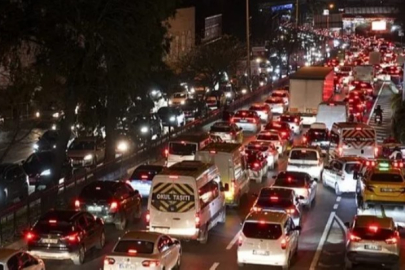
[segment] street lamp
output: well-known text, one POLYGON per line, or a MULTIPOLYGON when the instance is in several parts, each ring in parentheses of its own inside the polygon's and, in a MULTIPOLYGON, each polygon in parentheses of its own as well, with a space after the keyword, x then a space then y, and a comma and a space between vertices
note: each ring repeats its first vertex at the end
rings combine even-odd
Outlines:
POLYGON ((334 8, 334 4, 332 3, 330 4, 329 5, 329 9, 333 9, 334 8))

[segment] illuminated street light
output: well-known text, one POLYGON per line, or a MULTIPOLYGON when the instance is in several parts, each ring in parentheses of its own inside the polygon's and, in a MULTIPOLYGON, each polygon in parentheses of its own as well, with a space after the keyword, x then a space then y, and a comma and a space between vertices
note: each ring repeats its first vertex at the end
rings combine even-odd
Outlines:
POLYGON ((333 9, 334 8, 334 4, 332 3, 330 4, 329 5, 329 9, 333 9))

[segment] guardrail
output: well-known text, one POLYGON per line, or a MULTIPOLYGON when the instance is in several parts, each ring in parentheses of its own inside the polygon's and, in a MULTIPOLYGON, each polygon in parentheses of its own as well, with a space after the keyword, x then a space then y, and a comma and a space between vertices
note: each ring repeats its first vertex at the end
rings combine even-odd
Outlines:
MULTIPOLYGON (((188 132, 196 130, 207 124, 222 118, 222 110, 216 110, 209 113, 207 117, 193 121, 182 127, 178 128, 143 147, 139 149, 134 153, 128 156, 123 156, 101 166, 89 171, 85 170, 78 173, 75 172, 71 178, 58 185, 51 188, 33 193, 26 199, 9 206, 0 212, 0 245, 3 245, 13 240, 16 236, 20 236, 20 232, 33 224, 41 214, 50 209, 41 209, 41 199, 56 195, 56 206, 59 208, 65 208, 73 205, 72 201, 78 194, 85 185, 102 177, 117 171, 126 169, 136 164, 141 164, 163 154, 163 149, 168 141, 172 138, 188 132)), ((232 103, 229 107, 231 111, 247 105, 261 97, 263 94, 270 93, 271 88, 282 86, 288 79, 287 77, 275 82, 271 85, 264 86, 257 89, 251 93, 243 96, 232 103)))

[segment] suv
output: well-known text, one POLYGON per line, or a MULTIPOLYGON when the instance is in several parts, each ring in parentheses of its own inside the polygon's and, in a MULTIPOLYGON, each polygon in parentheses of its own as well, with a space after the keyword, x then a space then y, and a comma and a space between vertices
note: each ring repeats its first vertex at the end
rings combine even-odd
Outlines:
POLYGON ((84 187, 74 203, 76 210, 84 210, 89 212, 95 216, 102 218, 105 223, 111 223, 115 224, 116 228, 123 231, 127 226, 127 222, 140 218, 142 212, 141 201, 141 197, 138 191, 133 189, 127 182, 115 181, 96 181, 84 187))
POLYGON ((25 238, 28 250, 32 255, 37 256, 43 259, 56 259, 58 260, 71 259, 75 265, 80 265, 84 263, 86 252, 92 248, 102 249, 105 244, 105 234, 103 221, 87 212, 68 210, 51 210, 39 218, 33 227, 25 233, 25 238))
POLYGON ((290 171, 305 172, 309 174, 313 179, 317 181, 321 179, 322 172, 324 167, 322 156, 320 148, 316 147, 294 146, 291 150, 289 154, 287 167, 286 171, 290 171))
POLYGON ((72 161, 73 166, 84 167, 91 166, 95 166, 99 163, 103 161, 105 156, 105 143, 104 139, 97 137, 79 137, 74 140, 70 145, 67 151, 67 155, 72 161))
POLYGON ((242 267, 245 264, 252 264, 263 265, 280 266, 285 270, 290 269, 290 263, 297 254, 300 227, 294 225, 293 219, 287 213, 270 211, 253 212, 248 215, 243 224, 238 243, 237 256, 237 264, 242 267))

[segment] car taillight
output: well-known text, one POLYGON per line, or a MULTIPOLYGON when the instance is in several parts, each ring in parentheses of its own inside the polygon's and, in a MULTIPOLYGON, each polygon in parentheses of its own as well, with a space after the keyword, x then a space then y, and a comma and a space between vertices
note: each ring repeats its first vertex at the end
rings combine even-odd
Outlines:
POLYGON ((286 132, 281 132, 281 134, 284 138, 287 134, 286 132))
POLYGON ((294 122, 297 123, 300 121, 296 118, 295 120, 294 118, 294 122))
POLYGON ((259 168, 260 164, 256 162, 253 164, 254 169, 255 168, 259 168))
POLYGON ((107 257, 105 257, 104 261, 104 265, 113 265, 115 263, 115 259, 107 257))
POLYGON ((146 260, 142 261, 142 266, 145 267, 156 267, 160 266, 160 261, 156 260, 146 260))
POLYGON ((350 233, 349 236, 350 241, 357 242, 361 241, 361 238, 357 236, 352 233, 350 233))
POLYGON ((399 233, 396 231, 394 234, 394 236, 385 240, 386 243, 389 244, 397 244, 399 239, 399 233))
POLYGON ((308 140, 306 136, 303 136, 303 141, 305 144, 308 140))
POLYGON ((169 153, 169 149, 166 148, 164 151, 164 154, 166 158, 168 157, 169 153))
POLYGON ((236 122, 235 121, 234 118, 231 118, 230 121, 232 123, 236 122))
POLYGON ((403 168, 404 166, 403 162, 399 162, 395 161, 393 164, 394 167, 397 168, 403 168))
POLYGON ((375 147, 374 149, 374 153, 375 157, 377 157, 379 152, 379 151, 378 147, 375 147))
POLYGON ((252 121, 254 123, 258 122, 257 121, 257 120, 253 118, 252 121))
POLYGON ((77 198, 74 203, 75 208, 80 208, 80 204, 81 205, 79 200, 77 198))
POLYGON ((73 243, 80 242, 80 239, 78 233, 74 233, 69 235, 68 235, 62 238, 64 240, 66 240, 73 243))
POLYGON ((118 209, 118 202, 114 201, 110 204, 110 212, 116 212, 118 209))
POLYGON ((343 153, 343 149, 344 148, 340 147, 338 149, 338 155, 342 155, 343 153))
POLYGON ((293 208, 288 209, 286 210, 287 214, 291 214, 290 215, 294 214, 296 210, 293 208))
POLYGON ((145 219, 146 222, 148 226, 149 225, 150 219, 150 212, 148 209, 146 212, 145 219))
POLYGON ((198 213, 196 213, 195 218, 195 227, 198 228, 200 227, 201 223, 200 214, 198 213))
POLYGON ((286 249, 288 241, 287 240, 284 236, 281 240, 281 247, 282 249, 286 249))
POLYGON ((243 234, 241 233, 238 238, 238 246, 241 246, 243 242, 243 234))
POLYGON ((27 232, 25 236, 26 241, 28 242, 34 240, 37 236, 32 232, 27 232))

